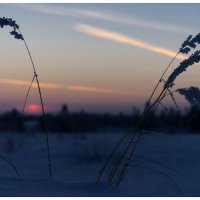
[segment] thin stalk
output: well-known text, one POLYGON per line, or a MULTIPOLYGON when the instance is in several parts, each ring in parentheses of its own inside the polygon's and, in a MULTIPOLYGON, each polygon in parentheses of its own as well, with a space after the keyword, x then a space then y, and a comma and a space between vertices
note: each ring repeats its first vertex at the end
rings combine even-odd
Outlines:
POLYGON ((172 177, 165 173, 159 170, 155 169, 154 169, 140 165, 136 164, 130 166, 142 168, 150 171, 155 172, 159 174, 161 174, 167 177, 168 177, 168 178, 175 187, 177 191, 178 191, 181 196, 182 194, 182 192, 179 187, 173 179, 172 177))
POLYGON ((166 111, 167 109, 167 107, 165 105, 160 102, 160 104, 166 111))
MULTIPOLYGON (((46 140, 47 149, 48 157, 49 172, 49 176, 50 178, 52 177, 51 160, 49 145, 49 142, 47 129, 45 115, 43 100, 40 86, 38 76, 36 72, 35 66, 29 49, 25 39, 23 35, 23 40, 28 53, 30 58, 30 62, 31 61, 34 73, 34 77, 35 77, 37 83, 39 94, 42 110, 43 119, 44 129, 46 140)), ((21 35, 22 35, 21 31, 18 29, 21 35)))
MULTIPOLYGON (((178 91, 176 90, 172 91, 171 92, 172 95, 174 93, 178 91)), ((170 95, 170 94, 169 93, 164 96, 166 97, 170 95)))
POLYGON ((136 149, 138 144, 140 143, 140 140, 142 135, 142 131, 144 128, 146 124, 146 118, 148 113, 153 111, 154 113, 159 103, 161 103, 161 102, 165 95, 167 91, 166 89, 163 89, 152 105, 150 105, 151 99, 152 101, 153 96, 157 89, 161 81, 169 68, 173 62, 180 52, 179 50, 177 53, 170 62, 161 76, 153 91, 148 100, 144 110, 139 121, 137 125, 136 132, 137 133, 138 131, 138 137, 137 137, 134 145, 133 148, 131 148, 135 135, 130 134, 125 134, 124 138, 118 143, 106 161, 97 179, 97 183, 99 181, 106 167, 116 151, 127 136, 128 135, 128 139, 130 139, 131 140, 126 147, 124 151, 119 153, 116 159, 108 176, 107 183, 112 184, 112 181, 116 174, 120 166, 120 162, 124 157, 127 153, 129 157, 121 171, 119 175, 118 179, 116 183, 117 187, 118 187, 124 176, 126 169, 127 168, 136 149), (130 153, 129 154, 128 152, 130 148, 132 149, 130 153))
MULTIPOLYGON (((139 132, 139 135, 136 141, 132 143, 134 143, 134 144, 133 148, 130 154, 129 155, 128 159, 125 164, 123 169, 122 169, 116 184, 116 185, 118 188, 120 184, 123 179, 124 176, 127 168, 129 166, 129 162, 130 163, 134 153, 136 149, 138 144, 148 144, 150 143, 140 142, 140 140, 142 136, 142 132, 139 132)), ((146 123, 143 125, 143 129, 145 127, 146 123)), ((154 145, 155 146, 160 148, 160 146, 154 145)), ((151 143, 150 145, 152 145, 151 143)))
POLYGON ((0 154, 0 158, 6 162, 13 168, 16 173, 19 178, 20 176, 20 174, 17 169, 15 165, 10 161, 6 158, 1 155, 0 154))
POLYGON ((142 137, 142 132, 140 131, 137 139, 136 140, 136 141, 132 149, 126 162, 119 175, 118 179, 116 183, 116 185, 118 188, 120 184, 123 179, 124 176, 127 168, 128 167, 132 157, 139 143, 140 139, 141 135, 142 137))
POLYGON ((35 78, 35 74, 34 74, 31 82, 28 89, 25 99, 22 112, 24 113, 25 112, 25 108, 26 104, 29 94, 31 88, 35 78))
MULTIPOLYGON (((152 107, 155 107, 153 106, 155 105, 150 105, 151 98, 152 99, 155 92, 163 78, 169 68, 180 52, 179 50, 177 53, 170 62, 161 76, 152 93, 150 96, 150 97, 147 102, 146 106, 142 114, 141 121, 143 121, 144 116, 145 118, 146 112, 148 112, 150 108, 150 111, 152 107)), ((155 101, 154 102, 153 104, 155 104, 157 102, 164 91, 163 89, 162 91, 155 101)))
POLYGON ((47 148, 48 158, 49 172, 49 176, 51 179, 52 175, 51 162, 50 150, 49 145, 49 141, 47 128, 45 114, 44 110, 44 106, 41 92, 39 81, 36 75, 36 79, 38 87, 40 98, 42 108, 43 122, 44 126, 44 130, 46 138, 46 142, 47 148))
POLYGON ((166 95, 167 91, 166 89, 160 98, 156 103, 155 106, 154 106, 152 111, 155 112, 157 108, 160 103, 165 97, 166 95))
MULTIPOLYGON (((168 149, 159 145, 146 142, 143 142, 139 141, 140 144, 148 145, 154 147, 155 148, 162 149, 166 149, 166 150, 168 149)), ((135 144, 137 142, 131 142, 135 144)))
POLYGON ((176 54, 168 65, 163 73, 160 78, 153 91, 151 95, 150 96, 149 100, 148 100, 147 104, 150 104, 150 102, 155 92, 159 85, 165 74, 173 62, 176 58, 180 52, 179 50, 177 53, 178 54, 176 54))
POLYGON ((96 181, 96 185, 99 182, 102 176, 105 171, 106 167, 110 164, 109 163, 117 151, 121 145, 125 140, 129 140, 130 137, 132 132, 133 132, 133 128, 129 129, 128 129, 126 133, 123 135, 119 141, 114 147, 112 151, 107 158, 103 166, 99 171, 99 174, 96 181))
POLYGON ((144 122, 148 112, 149 114, 155 106, 159 101, 163 94, 164 93, 166 93, 166 89, 163 89, 152 105, 151 106, 148 102, 143 112, 139 121, 137 125, 137 130, 139 131, 143 129, 144 128, 143 126, 143 122, 144 122))
POLYGON ((128 152, 131 146, 136 135, 137 134, 131 136, 131 140, 128 144, 126 148, 120 156, 120 157, 116 159, 116 163, 114 164, 112 169, 108 177, 107 183, 111 184, 114 177, 120 165, 120 162, 128 152))
MULTIPOLYGON (((178 111, 180 111, 180 110, 177 103, 176 102, 174 97, 173 94, 169 88, 170 87, 166 88, 169 94, 172 99, 173 103, 174 103, 176 108, 177 108, 178 111)), ((165 95, 163 98, 164 100, 165 95)), ((165 83, 167 82, 165 81, 164 81, 165 83)), ((161 105, 161 100, 160 103, 161 105)))
POLYGON ((128 135, 128 133, 124 134, 123 136, 115 146, 111 153, 109 155, 100 171, 96 181, 96 185, 100 180, 100 179, 102 176, 105 170, 109 163, 109 162, 112 158, 115 153, 119 147, 123 142, 128 135))
POLYGON ((167 169, 172 171, 177 174, 185 178, 184 174, 183 174, 175 169, 176 168, 173 168, 163 163, 150 158, 143 155, 138 154, 134 154, 135 156, 145 160, 149 160, 148 161, 161 166, 167 169))
POLYGON ((149 106, 149 111, 155 110, 154 109, 155 107, 160 101, 163 97, 163 94, 166 94, 167 90, 168 89, 163 89, 159 95, 151 106, 149 106))
MULTIPOLYGON (((168 91, 176 107, 179 112, 180 110, 177 103, 176 102, 174 97, 169 88, 168 87, 168 91)), ((163 96, 163 98, 164 98, 164 97, 163 96)))
MULTIPOLYGON (((144 119, 145 121, 145 116, 147 116, 146 113, 148 111, 150 112, 152 110, 154 113, 159 103, 164 97, 167 91, 166 89, 163 89, 159 96, 158 97, 152 105, 150 106, 147 105, 148 109, 147 111, 146 109, 146 112, 144 112, 139 124, 138 125, 139 134, 137 139, 136 140, 134 145, 125 164, 119 175, 119 177, 116 184, 118 188, 123 178, 127 168, 130 162, 137 147, 140 142, 139 142, 142 135, 142 129, 145 127, 146 123, 146 121, 144 125, 143 123, 144 119)), ((124 151, 127 152, 130 147, 130 145, 128 145, 126 150, 124 151)))
POLYGON ((122 160, 121 155, 122 157, 122 152, 120 152, 116 157, 115 161, 109 174, 107 181, 108 184, 112 184, 112 181, 114 177, 119 165, 120 165, 120 161, 122 160))

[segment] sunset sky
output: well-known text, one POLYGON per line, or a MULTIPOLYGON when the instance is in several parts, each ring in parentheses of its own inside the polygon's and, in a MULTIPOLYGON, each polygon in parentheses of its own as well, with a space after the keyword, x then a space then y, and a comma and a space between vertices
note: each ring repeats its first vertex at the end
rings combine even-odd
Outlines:
MULTIPOLYGON (((200 16, 200 4, 77 4, 0 4, 1 17, 15 18, 28 44, 36 66, 41 84, 46 110, 51 111, 56 111, 60 109, 61 104, 66 103, 71 111, 83 109, 94 112, 102 112, 106 111, 113 112, 130 112, 134 106, 142 108, 163 71, 189 34, 197 34, 200 30, 199 22, 200 16)), ((24 100, 33 72, 29 58, 23 42, 15 39, 9 34, 10 28, 0 29, 0 58, 1 62, 0 81, 0 112, 13 108, 22 109, 24 100)), ((199 65, 194 65, 176 81, 176 88, 194 86, 200 87, 200 72, 199 65)), ((28 101, 29 107, 37 109, 39 102, 38 92, 34 84, 28 101)), ((182 97, 175 96, 182 106, 189 106, 182 97)), ((184 57, 180 55, 173 66, 175 68, 184 57)), ((170 98, 164 104, 172 105, 170 98)))

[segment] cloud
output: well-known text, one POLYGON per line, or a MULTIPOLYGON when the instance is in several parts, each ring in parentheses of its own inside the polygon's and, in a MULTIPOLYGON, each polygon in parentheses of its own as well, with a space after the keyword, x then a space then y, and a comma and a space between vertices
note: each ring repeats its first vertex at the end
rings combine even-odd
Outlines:
MULTIPOLYGON (((89 35, 95 37, 104 39, 120 43, 135 47, 147 50, 152 52, 170 57, 174 57, 175 56, 177 52, 164 48, 151 44, 135 38, 124 35, 117 32, 110 31, 105 29, 98 28, 96 27, 83 24, 78 24, 74 27, 75 29, 75 30, 84 34, 89 35)), ((187 57, 183 55, 178 55, 177 58, 181 60, 184 59, 188 58, 187 57)))
POLYGON ((84 18, 94 19, 108 22, 126 25, 143 27, 145 28, 164 31, 178 33, 184 33, 188 34, 188 28, 190 31, 195 33, 199 31, 196 30, 192 30, 191 28, 186 27, 182 27, 178 25, 174 25, 161 22, 157 21, 152 21, 148 19, 136 18, 130 17, 123 15, 120 13, 112 12, 100 11, 96 10, 82 9, 66 7, 51 6, 47 5, 29 4, 20 4, 21 7, 28 9, 35 12, 39 12, 49 14, 60 16, 84 18))
MULTIPOLYGON (((10 79, 6 79, 0 78, 0 83, 3 84, 13 85, 24 86, 28 86, 30 85, 30 81, 22 80, 10 79)), ((53 83, 46 83, 42 82, 44 83, 40 83, 40 86, 44 88, 51 89, 60 89, 62 85, 53 83)), ((37 84, 35 83, 33 83, 32 87, 35 88, 37 88, 37 84)))
MULTIPOLYGON (((53 90, 58 89, 62 89, 72 91, 84 92, 93 93, 111 94, 116 94, 129 95, 133 94, 132 92, 128 91, 126 91, 118 89, 113 89, 97 87, 90 86, 72 85, 67 85, 54 83, 42 82, 40 84, 41 88, 51 89, 53 90)), ((30 81, 25 80, 7 79, 0 78, 0 83, 2 84, 13 85, 24 86, 28 86, 30 85, 30 81)), ((37 88, 37 84, 35 83, 33 83, 32 87, 35 88, 37 88)))

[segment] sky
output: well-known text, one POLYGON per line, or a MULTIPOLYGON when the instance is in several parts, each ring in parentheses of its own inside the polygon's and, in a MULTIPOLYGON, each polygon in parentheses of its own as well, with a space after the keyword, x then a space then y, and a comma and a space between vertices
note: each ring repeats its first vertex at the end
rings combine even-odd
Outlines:
MULTIPOLYGON (((115 4, 101 4, 97 3, 91 4, 87 3, 83 4, 78 3, 74 4, 67 3, 57 4, 6 4, 0 3, 0 9, 1 17, 13 18, 19 25, 23 35, 30 49, 41 84, 42 93, 46 111, 58 111, 62 104, 67 104, 70 111, 78 111, 82 109, 93 112, 131 112, 134 107, 143 108, 161 74, 178 50, 183 41, 190 35, 199 33, 200 4, 146 4, 115 4)), ((12 30, 8 27, 0 29, 0 58, 1 62, 0 81, 0 112, 13 108, 22 109, 27 90, 33 75, 32 67, 26 50, 23 41, 16 40, 8 33, 12 30)), ((200 70, 197 65, 194 65, 176 81, 176 88, 194 86, 199 87, 200 81, 200 70)), ((40 109, 40 102, 37 88, 34 84, 27 102, 26 111, 34 112, 40 109)), ((179 54, 169 74, 185 56, 179 54)), ((184 99, 177 95, 177 100, 183 107, 188 105, 184 99)), ((169 98, 163 103, 167 106, 171 106, 172 102, 169 98)))

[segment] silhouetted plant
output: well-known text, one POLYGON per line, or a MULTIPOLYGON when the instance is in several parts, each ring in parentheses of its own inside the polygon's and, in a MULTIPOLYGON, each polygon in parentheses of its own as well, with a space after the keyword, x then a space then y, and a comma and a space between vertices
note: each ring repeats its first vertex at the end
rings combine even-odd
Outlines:
POLYGON ((175 91, 181 94, 179 95, 183 95, 185 98, 190 104, 192 106, 197 107, 195 106, 200 107, 200 89, 196 87, 191 86, 190 88, 181 88, 175 91))
POLYGON ((31 82, 26 95, 24 104, 23 109, 23 113, 25 108, 26 103, 29 93, 30 90, 33 82, 36 80, 38 88, 41 105, 42 109, 43 119, 44 132, 45 132, 47 148, 48 157, 49 169, 49 176, 51 177, 52 172, 51 171, 51 159, 50 155, 49 144, 47 128, 46 124, 44 107, 42 95, 39 81, 37 72, 36 71, 34 63, 29 49, 25 39, 21 32, 18 24, 11 18, 7 18, 3 17, 4 18, 0 18, 0 27, 3 28, 5 27, 3 26, 9 26, 14 29, 9 33, 14 36, 15 39, 18 39, 24 41, 25 46, 27 51, 29 55, 30 60, 33 68, 33 78, 31 82))
MULTIPOLYGON (((142 136, 144 135, 144 131, 148 124, 149 119, 151 114, 156 112, 157 107, 161 105, 163 106, 162 102, 165 97, 170 96, 172 99, 176 107, 178 108, 178 104, 177 104, 172 91, 171 93, 171 89, 174 85, 174 82, 179 75, 183 72, 190 66, 200 61, 200 50, 195 51, 195 53, 191 54, 189 58, 182 61, 178 67, 174 69, 174 70, 165 81, 164 76, 175 59, 180 53, 187 54, 189 53, 191 49, 195 49, 200 42, 200 34, 198 34, 194 37, 190 36, 182 43, 181 47, 177 53, 168 65, 161 76, 145 106, 144 110, 139 120, 135 129, 131 129, 127 131, 115 147, 108 157, 106 161, 101 169, 98 177, 96 182, 98 183, 102 178, 104 174, 105 181, 109 184, 115 184, 118 188, 124 177, 129 166, 131 165, 129 164, 134 162, 137 157, 135 153, 137 147, 141 142, 142 136), (151 102, 159 85, 163 83, 163 87, 155 99, 151 104, 151 102)), ((171 176, 170 179, 174 182, 171 176)))

